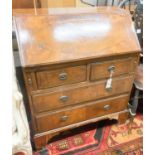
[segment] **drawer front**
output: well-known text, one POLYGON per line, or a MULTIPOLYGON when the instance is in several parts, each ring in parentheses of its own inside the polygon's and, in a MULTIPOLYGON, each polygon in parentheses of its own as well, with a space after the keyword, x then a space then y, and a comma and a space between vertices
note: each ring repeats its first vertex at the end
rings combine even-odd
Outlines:
POLYGON ((62 85, 75 83, 85 81, 86 79, 87 73, 86 75, 87 70, 86 72, 86 66, 78 66, 74 67, 70 67, 66 68, 58 69, 53 70, 45 71, 36 72, 36 76, 37 80, 38 88, 41 89, 47 88, 54 87, 62 85))
POLYGON ((33 104, 35 111, 36 112, 40 112, 57 109, 57 108, 61 108, 66 106, 76 104, 101 98, 119 94, 121 93, 130 92, 132 86, 133 78, 132 76, 126 76, 128 77, 124 77, 113 79, 112 85, 112 89, 110 90, 105 89, 106 81, 97 82, 83 86, 79 87, 78 86, 70 88, 63 90, 58 90, 60 91, 46 93, 38 94, 32 96, 33 104))
POLYGON ((110 76, 110 70, 113 69, 114 73, 113 71, 113 76, 118 76, 124 74, 126 74, 130 72, 134 72, 135 69, 137 64, 136 59, 132 58, 123 58, 125 59, 120 59, 116 60, 118 59, 112 61, 108 61, 96 63, 91 64, 91 67, 90 80, 97 80, 106 78, 110 76))
POLYGON ((128 100, 128 95, 124 95, 122 96, 104 100, 96 101, 98 102, 91 103, 88 105, 83 106, 79 107, 74 107, 74 108, 63 111, 45 115, 46 116, 37 116, 36 119, 37 124, 38 132, 44 132, 53 129, 76 123, 101 116, 107 115, 108 114, 125 110, 127 108, 128 100))

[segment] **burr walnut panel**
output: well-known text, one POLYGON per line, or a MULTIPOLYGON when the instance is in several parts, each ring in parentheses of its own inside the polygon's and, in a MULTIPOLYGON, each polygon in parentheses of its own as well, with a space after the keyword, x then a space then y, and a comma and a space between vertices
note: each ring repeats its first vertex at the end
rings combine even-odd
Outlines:
POLYGON ((76 67, 60 68, 62 69, 51 70, 41 71, 36 73, 36 76, 38 84, 38 88, 40 89, 53 87, 62 85, 75 83, 85 81, 87 76, 86 66, 76 66, 76 67))
POLYGON ((91 67, 90 80, 97 80, 104 79, 109 77, 109 71, 111 67, 114 67, 113 73, 113 77, 118 76, 125 74, 127 74, 135 71, 135 70, 137 63, 136 59, 132 57, 127 57, 129 58, 119 59, 115 59, 107 61, 102 62, 98 62, 91 64, 91 67))
POLYGON ((21 62, 23 66, 35 66, 40 65, 53 64, 63 62, 67 62, 86 59, 92 58, 101 57, 118 54, 123 54, 132 53, 136 52, 140 50, 139 44, 132 24, 131 17, 129 13, 122 9, 117 8, 106 7, 104 8, 99 8, 59 9, 37 9, 35 14, 28 15, 28 13, 24 15, 24 13, 20 14, 14 11, 17 30, 18 34, 19 45, 22 52, 20 52, 21 56, 21 62))
POLYGON ((45 111, 54 110, 58 108, 62 108, 66 106, 72 105, 84 102, 98 99, 106 97, 123 93, 130 92, 131 88, 131 85, 133 81, 133 76, 128 76, 124 77, 113 79, 112 86, 112 90, 107 90, 106 87, 105 89, 106 81, 102 81, 94 83, 86 84, 85 84, 81 86, 76 85, 66 89, 65 88, 48 92, 49 93, 40 93, 32 96, 33 103, 35 111, 38 112, 43 112, 45 111))
POLYGON ((92 104, 93 103, 86 105, 73 108, 66 109, 59 112, 59 111, 44 115, 38 116, 36 116, 36 120, 37 124, 38 132, 43 132, 60 127, 62 127, 71 124, 77 123, 81 121, 85 121, 85 120, 97 117, 102 116, 107 114, 116 112, 121 111, 127 108, 128 100, 128 94, 127 96, 112 98, 110 99, 97 101, 92 104))

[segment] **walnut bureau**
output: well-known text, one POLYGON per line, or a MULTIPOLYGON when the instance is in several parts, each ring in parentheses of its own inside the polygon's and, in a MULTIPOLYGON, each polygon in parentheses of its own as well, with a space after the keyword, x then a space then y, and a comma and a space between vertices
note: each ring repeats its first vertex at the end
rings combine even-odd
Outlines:
POLYGON ((107 118, 117 117, 118 122, 123 122, 127 119, 128 113, 128 102, 133 82, 135 72, 139 59, 140 48, 136 34, 134 30, 131 18, 129 13, 122 9, 114 7, 105 7, 97 8, 72 8, 60 9, 14 10, 13 14, 19 48, 20 57, 28 96, 31 116, 32 134, 36 148, 39 149, 47 144, 51 138, 58 134, 70 129, 107 118))

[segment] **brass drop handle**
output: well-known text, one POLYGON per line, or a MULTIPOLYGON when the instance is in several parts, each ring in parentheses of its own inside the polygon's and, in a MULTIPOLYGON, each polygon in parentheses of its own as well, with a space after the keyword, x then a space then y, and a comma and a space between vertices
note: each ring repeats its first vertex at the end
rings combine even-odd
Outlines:
POLYGON ((110 105, 106 105, 102 108, 107 111, 108 110, 110 109, 110 105))
POLYGON ((66 122, 69 117, 69 116, 64 115, 66 116, 62 116, 60 119, 60 121, 64 122, 65 120, 66 122))
POLYGON ((62 80, 66 80, 67 78, 67 73, 62 73, 60 74, 59 75, 59 79, 62 80))
POLYGON ((66 102, 69 98, 70 97, 63 95, 65 96, 61 96, 60 99, 62 102, 66 102))
POLYGON ((111 65, 113 66, 108 67, 108 70, 110 74, 108 79, 107 80, 106 85, 106 89, 107 91, 111 91, 112 89, 112 77, 115 70, 115 66, 111 65))

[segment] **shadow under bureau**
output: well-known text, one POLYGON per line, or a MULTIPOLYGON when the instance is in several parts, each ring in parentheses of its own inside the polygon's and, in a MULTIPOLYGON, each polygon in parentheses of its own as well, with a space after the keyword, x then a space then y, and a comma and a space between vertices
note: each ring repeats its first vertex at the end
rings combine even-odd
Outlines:
POLYGON ((121 123, 127 119, 128 113, 128 102, 134 78, 135 70, 139 60, 140 47, 132 23, 131 18, 129 13, 122 9, 114 7, 103 7, 99 8, 73 8, 61 9, 13 10, 14 21, 18 43, 20 56, 29 102, 24 104, 29 104, 31 116, 32 134, 36 148, 39 149, 47 144, 51 138, 58 134, 67 130, 93 122, 108 118, 116 118, 121 123))

